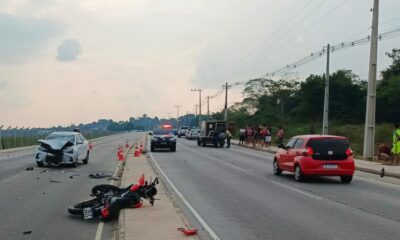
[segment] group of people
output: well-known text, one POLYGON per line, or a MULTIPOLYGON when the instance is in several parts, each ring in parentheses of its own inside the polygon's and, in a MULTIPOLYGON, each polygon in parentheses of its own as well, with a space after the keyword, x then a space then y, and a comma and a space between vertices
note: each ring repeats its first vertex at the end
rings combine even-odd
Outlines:
MULTIPOLYGON (((239 144, 250 144, 254 147, 265 147, 269 148, 271 145, 273 133, 272 134, 272 129, 271 127, 266 125, 254 126, 247 125, 246 128, 240 129, 239 136, 239 144)), ((276 134, 276 140, 278 145, 282 144, 283 143, 283 139, 285 135, 284 129, 280 125, 276 134)))

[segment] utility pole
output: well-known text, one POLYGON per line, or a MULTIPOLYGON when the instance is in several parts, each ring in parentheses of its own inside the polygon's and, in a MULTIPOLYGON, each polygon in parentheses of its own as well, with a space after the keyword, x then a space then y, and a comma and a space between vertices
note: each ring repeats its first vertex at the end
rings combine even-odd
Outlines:
POLYGON ((224 121, 227 121, 227 117, 228 111, 227 113, 228 97, 228 90, 231 86, 230 84, 229 86, 227 81, 226 83, 223 87, 225 90, 225 99, 224 114, 224 121))
POLYGON ((209 104, 210 96, 207 96, 207 120, 209 120, 209 104))
POLYGON ((0 127, 0 150, 3 150, 2 136, 1 135, 2 135, 1 132, 2 131, 1 128, 2 129, 4 125, 1 125, 0 127))
POLYGON ((196 92, 195 91, 199 92, 199 115, 198 113, 199 119, 199 124, 198 122, 199 126, 200 129, 201 125, 201 92, 204 90, 197 88, 195 89, 191 89, 192 92, 196 92))
POLYGON ((327 47, 327 60, 326 65, 325 84, 325 90, 324 101, 323 120, 323 124, 322 135, 326 135, 328 134, 329 116, 329 84, 330 86, 329 79, 329 74, 330 54, 330 44, 328 44, 327 47))
POLYGON ((180 107, 183 107, 180 105, 175 105, 175 106, 177 109, 177 114, 178 128, 180 127, 179 112, 180 107))
POLYGON ((363 155, 363 159, 373 159, 374 155, 375 141, 375 128, 376 94, 376 85, 377 63, 378 34, 379 8, 379 0, 374 0, 374 3, 372 11, 373 12, 372 23, 370 52, 369 69, 368 85, 367 96, 365 128, 364 138, 363 155))

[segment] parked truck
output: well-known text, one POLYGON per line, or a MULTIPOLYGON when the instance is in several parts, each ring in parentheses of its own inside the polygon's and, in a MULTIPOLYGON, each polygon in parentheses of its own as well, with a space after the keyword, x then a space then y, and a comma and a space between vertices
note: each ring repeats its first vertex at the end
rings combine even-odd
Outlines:
POLYGON ((199 147, 200 146, 212 145, 216 147, 223 147, 225 143, 225 131, 227 127, 233 135, 234 131, 234 127, 236 125, 232 122, 220 121, 202 121, 201 126, 200 133, 197 139, 197 143, 199 147))

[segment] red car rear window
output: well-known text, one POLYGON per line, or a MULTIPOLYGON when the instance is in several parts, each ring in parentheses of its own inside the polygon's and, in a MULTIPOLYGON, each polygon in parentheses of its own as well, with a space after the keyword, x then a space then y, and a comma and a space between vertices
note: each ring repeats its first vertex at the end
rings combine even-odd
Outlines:
POLYGON ((308 142, 307 146, 312 148, 314 153, 312 156, 313 159, 318 160, 344 160, 348 157, 345 150, 349 149, 349 145, 347 140, 345 139, 333 138, 316 138, 314 139, 310 139, 308 142))

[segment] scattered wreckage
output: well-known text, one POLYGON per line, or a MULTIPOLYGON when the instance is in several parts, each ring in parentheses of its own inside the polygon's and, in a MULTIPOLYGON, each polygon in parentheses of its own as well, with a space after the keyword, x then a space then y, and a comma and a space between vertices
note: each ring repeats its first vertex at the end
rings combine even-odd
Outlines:
POLYGON ((88 141, 84 138, 82 134, 78 132, 52 132, 46 139, 38 141, 40 144, 34 152, 34 156, 38 167, 41 167, 45 165, 53 166, 68 165, 76 168, 80 160, 85 164, 87 164, 89 160, 89 154, 90 154, 88 141))
POLYGON ((153 182, 150 178, 150 184, 144 178, 143 173, 137 184, 133 184, 125 188, 121 188, 108 184, 104 184, 98 185, 92 188, 91 196, 95 198, 78 203, 68 208, 68 212, 73 215, 78 215, 86 219, 100 218, 102 220, 106 220, 117 217, 120 209, 127 208, 139 208, 142 206, 143 202, 142 198, 148 200, 153 207, 155 200, 154 196, 158 193, 156 186, 160 182, 156 177, 153 182))

